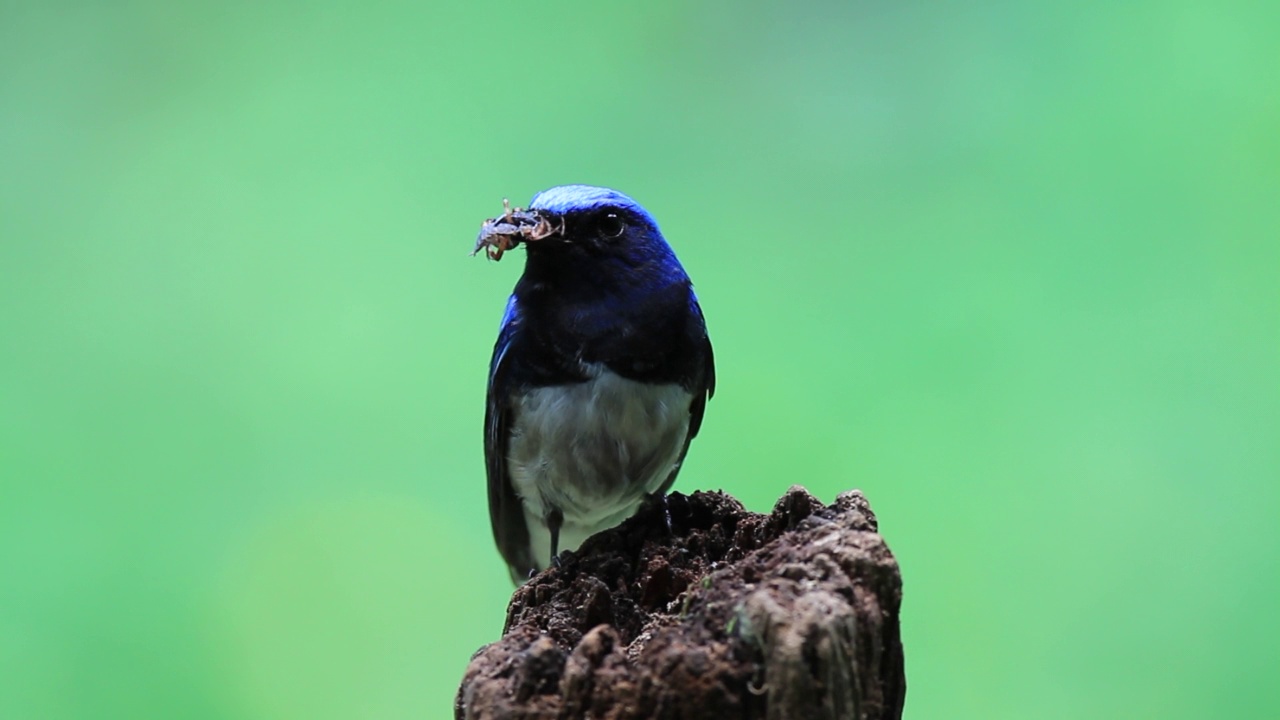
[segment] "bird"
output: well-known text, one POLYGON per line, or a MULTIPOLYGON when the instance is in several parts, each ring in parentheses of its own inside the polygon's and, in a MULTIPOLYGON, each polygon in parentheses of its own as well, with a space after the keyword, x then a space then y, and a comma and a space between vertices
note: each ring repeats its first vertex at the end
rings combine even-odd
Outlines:
POLYGON ((512 210, 484 224, 475 251, 487 245, 491 259, 520 244, 525 245, 525 266, 506 304, 489 367, 484 425, 484 447, 490 517, 494 539, 516 586, 555 563, 561 551, 576 550, 587 537, 623 522, 649 499, 662 499, 675 481, 715 388, 714 356, 703 313, 690 279, 650 213, 630 197, 611 188, 566 184, 536 193, 526 210, 512 210))

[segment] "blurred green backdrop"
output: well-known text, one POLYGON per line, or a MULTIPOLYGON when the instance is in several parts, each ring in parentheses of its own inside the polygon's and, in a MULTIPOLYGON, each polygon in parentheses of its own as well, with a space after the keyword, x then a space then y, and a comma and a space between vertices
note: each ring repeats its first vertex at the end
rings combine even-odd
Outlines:
POLYGON ((1280 529, 1280 101, 1276 3, 736 3, 624 3, 502 3, 0 2, 0 718, 445 718, 470 652, 498 636, 510 587, 489 535, 479 439, 487 360, 522 254, 498 265, 467 256, 480 220, 555 183, 604 183, 634 195, 655 214, 698 285, 719 358, 719 390, 676 489, 725 488, 761 511, 794 482, 829 500, 850 486, 867 492, 904 570, 909 718, 1274 717, 1280 702, 1280 529))

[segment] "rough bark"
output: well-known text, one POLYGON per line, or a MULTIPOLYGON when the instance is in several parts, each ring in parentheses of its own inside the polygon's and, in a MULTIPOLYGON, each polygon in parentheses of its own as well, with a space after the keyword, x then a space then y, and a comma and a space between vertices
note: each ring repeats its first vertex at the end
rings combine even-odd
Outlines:
POLYGON ((827 507, 799 487, 792 487, 768 515, 750 513, 726 493, 673 494, 667 497, 670 525, 658 503, 617 527, 591 538, 557 568, 543 572, 515 591, 510 603, 502 639, 477 651, 467 668, 455 701, 456 720, 599 720, 764 718, 770 720, 899 719, 906 692, 898 618, 902 584, 897 564, 877 530, 876 520, 861 492, 843 493, 827 507))

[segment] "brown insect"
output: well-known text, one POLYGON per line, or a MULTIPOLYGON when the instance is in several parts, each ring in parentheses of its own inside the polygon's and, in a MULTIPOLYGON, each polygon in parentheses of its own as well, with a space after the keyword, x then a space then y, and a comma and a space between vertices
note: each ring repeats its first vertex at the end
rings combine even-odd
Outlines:
POLYGON ((541 240, 564 232, 564 218, 553 224, 547 217, 537 210, 526 211, 518 207, 512 209, 508 200, 503 199, 504 211, 502 216, 483 221, 472 256, 484 249, 489 259, 499 261, 505 252, 513 248, 522 241, 529 242, 541 240))

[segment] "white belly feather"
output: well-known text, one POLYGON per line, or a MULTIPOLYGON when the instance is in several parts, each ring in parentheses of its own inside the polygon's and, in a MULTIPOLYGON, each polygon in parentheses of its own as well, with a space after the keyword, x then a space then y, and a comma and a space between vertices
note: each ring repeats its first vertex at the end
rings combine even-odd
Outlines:
POLYGON ((515 401, 508 459, 509 474, 515 490, 523 502, 534 561, 543 569, 550 559, 550 535, 544 519, 552 508, 560 508, 564 518, 558 549, 574 550, 590 535, 615 525, 635 512, 646 495, 658 489, 676 468, 688 429, 691 394, 676 384, 652 385, 625 379, 600 366, 591 366, 592 379, 576 385, 536 388, 515 401))

